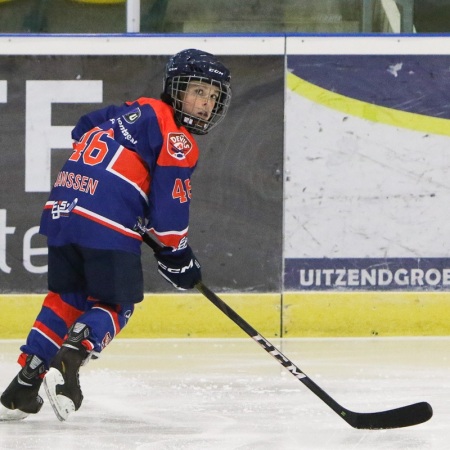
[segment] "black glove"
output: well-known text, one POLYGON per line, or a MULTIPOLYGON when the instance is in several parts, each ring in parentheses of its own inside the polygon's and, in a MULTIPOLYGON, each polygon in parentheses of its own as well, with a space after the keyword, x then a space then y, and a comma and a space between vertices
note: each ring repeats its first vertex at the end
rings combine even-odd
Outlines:
POLYGON ((193 289, 197 283, 202 280, 200 264, 194 255, 191 248, 189 246, 179 255, 164 252, 154 253, 158 263, 158 273, 179 290, 193 289))

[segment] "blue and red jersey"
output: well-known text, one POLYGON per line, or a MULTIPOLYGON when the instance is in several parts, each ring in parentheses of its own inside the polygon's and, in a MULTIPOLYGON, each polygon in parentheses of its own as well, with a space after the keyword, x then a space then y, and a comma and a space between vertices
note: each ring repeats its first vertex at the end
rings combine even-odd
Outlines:
POLYGON ((73 152, 59 172, 43 211, 39 232, 47 236, 48 245, 59 246, 73 243, 90 248, 123 250, 139 253, 142 239, 134 229, 138 217, 145 218, 148 227, 164 245, 172 247, 174 251, 181 251, 186 248, 189 222, 189 208, 191 196, 191 176, 198 162, 198 147, 191 134, 175 122, 172 107, 159 100, 148 98, 141 98, 120 106, 110 106, 82 116, 72 132, 73 152))

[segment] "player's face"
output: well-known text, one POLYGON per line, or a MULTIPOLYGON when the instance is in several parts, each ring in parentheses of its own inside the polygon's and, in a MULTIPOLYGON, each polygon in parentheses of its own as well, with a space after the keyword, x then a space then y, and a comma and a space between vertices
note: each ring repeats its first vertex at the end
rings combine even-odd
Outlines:
POLYGON ((216 103, 220 96, 220 92, 219 88, 206 82, 198 81, 192 81, 188 83, 186 91, 182 95, 182 111, 185 113, 206 121, 210 119, 213 110, 216 103))

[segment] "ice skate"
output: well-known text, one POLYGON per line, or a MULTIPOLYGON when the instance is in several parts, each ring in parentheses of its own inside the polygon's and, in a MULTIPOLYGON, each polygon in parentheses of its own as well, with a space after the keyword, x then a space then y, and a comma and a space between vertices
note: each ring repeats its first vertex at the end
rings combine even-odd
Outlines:
POLYGON ((30 414, 35 414, 39 412, 43 404, 43 400, 38 394, 42 381, 45 368, 43 361, 36 356, 29 355, 26 360, 26 364, 16 376, 1 396, 0 401, 0 421, 15 421, 24 419, 30 414))
POLYGON ((89 353, 83 344, 89 334, 89 330, 87 326, 77 322, 69 331, 68 336, 53 360, 47 373, 44 379, 44 385, 48 398, 57 417, 61 421, 65 421, 72 412, 76 411, 80 408, 83 398, 79 382, 79 368, 88 357, 89 353))

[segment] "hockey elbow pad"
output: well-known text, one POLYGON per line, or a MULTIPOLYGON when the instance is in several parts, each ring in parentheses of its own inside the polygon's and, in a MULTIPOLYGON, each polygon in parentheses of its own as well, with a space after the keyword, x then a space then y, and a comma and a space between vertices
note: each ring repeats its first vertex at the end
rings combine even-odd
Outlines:
POLYGON ((157 261, 159 274, 175 287, 181 290, 191 289, 195 287, 196 284, 202 280, 201 269, 200 264, 194 255, 191 248, 188 246, 181 255, 177 255, 162 253, 155 253, 155 257, 157 261))

